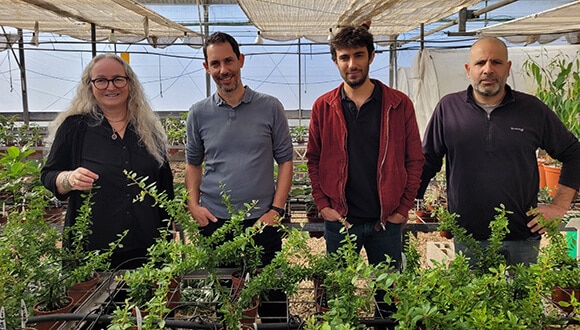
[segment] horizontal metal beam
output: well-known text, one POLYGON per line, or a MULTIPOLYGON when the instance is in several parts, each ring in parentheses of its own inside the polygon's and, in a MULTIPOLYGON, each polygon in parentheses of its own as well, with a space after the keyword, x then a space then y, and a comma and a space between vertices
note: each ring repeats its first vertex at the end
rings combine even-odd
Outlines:
POLYGON ((236 5, 239 3, 235 0, 204 0, 200 1, 192 0, 137 0, 139 3, 147 5, 197 5, 198 3, 202 5, 236 5))
MULTIPOLYGON (((30 122, 49 122, 53 120, 60 112, 54 111, 44 111, 40 112, 30 111, 29 114, 30 118, 30 122)), ((288 119, 309 119, 311 110, 286 110, 286 115, 288 119)), ((164 118, 171 117, 179 118, 184 111, 156 111, 156 112, 160 118, 164 118)), ((14 116, 16 121, 23 121, 23 112, 0 112, 0 116, 1 115, 5 117, 10 117, 14 116)))

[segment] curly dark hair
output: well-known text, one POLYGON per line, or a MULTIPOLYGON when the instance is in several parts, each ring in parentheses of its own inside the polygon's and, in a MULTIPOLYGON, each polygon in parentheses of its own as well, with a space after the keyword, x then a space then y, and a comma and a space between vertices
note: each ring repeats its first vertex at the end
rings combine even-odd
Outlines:
POLYGON ((369 57, 375 49, 373 35, 368 31, 368 27, 364 25, 359 26, 348 26, 341 28, 337 34, 333 36, 330 42, 330 49, 333 62, 337 60, 337 50, 340 49, 359 47, 363 46, 367 48, 369 57))

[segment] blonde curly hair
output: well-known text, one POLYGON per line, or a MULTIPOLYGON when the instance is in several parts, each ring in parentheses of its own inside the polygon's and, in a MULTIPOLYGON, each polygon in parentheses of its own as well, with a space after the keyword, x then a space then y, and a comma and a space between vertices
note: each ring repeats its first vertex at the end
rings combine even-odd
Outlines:
POLYGON ((93 58, 83 71, 82 76, 75 95, 68 109, 58 115, 50 125, 48 140, 53 142, 57 129, 67 117, 74 115, 82 115, 87 114, 96 119, 99 124, 104 120, 104 116, 92 92, 91 75, 92 69, 97 62, 106 58, 111 58, 121 63, 128 78, 128 84, 129 92, 127 109, 129 123, 133 125, 141 143, 145 146, 149 153, 158 161, 161 166, 166 158, 167 143, 167 137, 164 129, 158 117, 150 105, 146 97, 144 90, 135 73, 129 65, 120 57, 114 54, 100 54, 93 58))

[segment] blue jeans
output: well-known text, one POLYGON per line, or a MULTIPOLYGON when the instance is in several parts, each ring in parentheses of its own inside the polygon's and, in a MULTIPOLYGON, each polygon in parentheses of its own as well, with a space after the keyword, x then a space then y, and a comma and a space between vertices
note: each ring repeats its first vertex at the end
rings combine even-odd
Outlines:
MULTIPOLYGON (((539 251, 541 236, 535 235, 525 240, 503 241, 502 246, 498 252, 505 256, 506 261, 506 265, 510 265, 523 264, 527 266, 532 263, 536 263, 539 251)), ((454 240, 455 250, 456 253, 461 252, 466 256, 470 258, 469 263, 472 268, 475 265, 477 261, 473 259, 473 251, 467 249, 466 245, 460 242, 454 240)), ((489 241, 485 240, 479 242, 481 247, 484 249, 489 246, 489 241)))
MULTIPOLYGON (((399 269, 401 263, 402 247, 402 226, 399 224, 387 223, 385 231, 374 229, 375 222, 369 222, 361 224, 356 224, 352 225, 348 232, 355 235, 357 238, 355 242, 356 246, 356 251, 359 253, 364 246, 367 255, 369 264, 375 265, 386 260, 385 254, 391 257, 391 264, 395 269, 399 269)), ((325 221, 325 228, 326 252, 331 253, 336 252, 339 248, 344 237, 340 230, 343 226, 339 221, 325 221)))

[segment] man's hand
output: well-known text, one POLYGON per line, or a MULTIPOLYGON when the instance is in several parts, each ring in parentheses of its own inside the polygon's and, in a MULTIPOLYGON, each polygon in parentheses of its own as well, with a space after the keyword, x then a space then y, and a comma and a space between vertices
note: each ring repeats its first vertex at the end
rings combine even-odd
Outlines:
POLYGON ((549 221, 560 221, 566 213, 568 209, 555 204, 543 204, 539 205, 537 209, 529 211, 526 214, 529 216, 534 215, 535 217, 529 222, 528 222, 527 226, 531 231, 533 233, 545 234, 546 230, 538 221, 540 216, 549 221))
MULTIPOLYGON (((320 209, 320 214, 323 219, 327 221, 341 221, 344 219, 335 209, 328 207, 326 207, 321 210, 320 209)), ((347 222, 349 221, 344 220, 344 225, 348 228, 350 228, 351 224, 347 222)))
POLYGON ((277 224, 281 221, 281 218, 279 214, 275 210, 271 209, 270 210, 262 215, 256 223, 256 224, 260 222, 267 226, 273 226, 277 224))
POLYGON ((540 204, 536 210, 527 211, 527 216, 536 215, 526 226, 530 228, 532 233, 544 234, 547 230, 538 223, 539 215, 542 215, 544 219, 551 221, 560 221, 567 212, 573 199, 576 195, 577 189, 562 185, 558 185, 557 191, 551 204, 540 204))
POLYGON ((321 210, 320 209, 320 214, 323 219, 327 221, 338 221, 342 218, 340 214, 334 209, 329 207, 326 207, 321 210))
POLYGON ((192 216, 197 223, 198 223, 200 227, 204 227, 208 225, 210 221, 213 222, 217 222, 218 219, 206 208, 201 206, 198 204, 190 204, 192 203, 188 204, 188 208, 192 216))
POLYGON ((403 215, 396 212, 393 213, 387 217, 387 222, 393 223, 396 224, 406 224, 408 219, 408 216, 406 217, 403 215))

